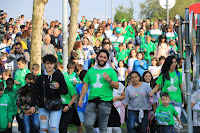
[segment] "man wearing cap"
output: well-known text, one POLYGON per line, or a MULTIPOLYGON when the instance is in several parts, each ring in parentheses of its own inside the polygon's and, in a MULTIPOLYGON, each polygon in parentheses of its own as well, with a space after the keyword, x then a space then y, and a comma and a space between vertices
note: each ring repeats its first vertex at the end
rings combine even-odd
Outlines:
POLYGON ((118 27, 114 29, 114 34, 110 36, 110 38, 109 39, 112 44, 113 48, 115 48, 116 51, 119 51, 119 43, 124 43, 124 38, 121 34, 121 28, 118 28, 118 27))

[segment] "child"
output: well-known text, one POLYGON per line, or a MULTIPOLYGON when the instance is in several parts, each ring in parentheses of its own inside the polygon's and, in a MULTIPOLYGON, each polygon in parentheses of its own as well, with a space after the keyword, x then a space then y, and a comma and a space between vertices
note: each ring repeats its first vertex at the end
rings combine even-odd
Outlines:
POLYGON ((129 41, 127 45, 126 53, 128 57, 130 52, 132 49, 136 49, 135 48, 136 47, 133 45, 133 41, 129 41), (134 48, 133 47, 134 46, 134 48))
POLYGON ((62 63, 62 57, 63 59, 62 54, 62 48, 57 46, 56 48, 55 48, 58 59, 58 61, 62 63))
MULTIPOLYGON (((120 43, 119 46, 119 51, 117 53, 116 58, 118 62, 121 60, 127 61, 126 60, 128 59, 128 57, 125 50, 124 51, 124 47, 123 43, 120 43)), ((126 62, 124 63, 127 64, 126 62)))
POLYGON ((17 90, 22 87, 26 84, 25 80, 25 76, 29 73, 31 73, 31 71, 24 66, 26 66, 26 62, 27 62, 25 58, 23 57, 19 57, 21 58, 17 59, 18 68, 19 68, 15 73, 15 80, 14 81, 16 85, 16 90, 17 90))
POLYGON ((158 133, 172 133, 173 131, 173 125, 175 125, 174 119, 173 116, 175 116, 179 123, 180 126, 181 124, 181 122, 178 116, 178 114, 174 107, 173 106, 169 104, 171 100, 170 101, 170 97, 168 93, 166 92, 162 92, 161 96, 161 100, 162 104, 158 106, 156 110, 155 115, 157 121, 158 127, 158 133))
POLYGON ((170 48, 169 44, 167 44, 166 39, 166 35, 160 35, 159 37, 159 41, 157 46, 156 47, 156 56, 154 56, 158 58, 162 56, 167 57, 168 56, 168 52, 170 48))
POLYGON ((32 73, 28 73, 25 78, 26 85, 20 88, 17 92, 19 95, 16 102, 17 106, 18 106, 17 111, 18 114, 20 119, 22 119, 24 130, 23 128, 24 133, 30 133, 31 131, 35 133, 37 133, 39 132, 39 128, 38 111, 37 107, 35 108, 36 112, 34 113, 32 113, 30 109, 31 107, 31 92, 34 86, 34 83, 36 78, 34 74, 32 73))
POLYGON ((125 63, 124 65, 124 60, 120 60, 118 64, 117 73, 118 71, 118 78, 119 82, 121 82, 125 87, 125 84, 126 78, 124 78, 128 76, 128 72, 126 68, 124 67, 125 63))
POLYGON ((158 63, 161 70, 163 63, 164 65, 165 59, 165 57, 163 56, 162 55, 159 59, 159 63, 158 63))
POLYGON ((8 131, 11 130, 12 124, 11 125, 12 121, 12 114, 13 116, 12 108, 12 104, 10 98, 7 94, 4 93, 4 83, 2 82, 0 82, 0 108, 1 112, 0 121, 0 133, 5 133, 7 132, 12 133, 8 131))
POLYGON ((83 65, 79 64, 76 64, 76 66, 75 70, 78 76, 80 73, 83 69, 83 65))
POLYGON ((141 51, 137 53, 137 60, 134 61, 133 69, 131 70, 139 72, 140 76, 142 76, 146 69, 147 71, 148 68, 146 60, 144 60, 144 55, 141 51))
POLYGON ((140 45, 141 44, 137 43, 135 44, 135 48, 137 52, 141 51, 140 45))
MULTIPOLYGON (((78 133, 83 133, 84 116, 85 109, 88 101, 89 92, 90 88, 90 85, 89 87, 86 94, 83 99, 83 105, 81 109, 78 105, 78 107, 77 110, 81 124, 82 125, 78 127, 78 133)), ((82 82, 82 83, 81 83, 76 86, 77 96, 77 102, 75 103, 78 103, 79 98, 81 94, 82 88, 83 86, 83 80, 87 72, 87 70, 82 70, 79 75, 79 77, 82 82)))
POLYGON ((8 78, 12 78, 11 74, 11 70, 9 70, 5 69, 2 74, 2 79, 0 79, 0 81, 4 83, 4 87, 6 88, 6 86, 7 88, 6 81, 8 78))
POLYGON ((101 42, 98 38, 95 43, 95 46, 93 48, 96 55, 99 51, 101 47, 101 42))
POLYGON ((152 73, 154 79, 158 77, 160 74, 160 68, 161 67, 157 66, 158 60, 157 62, 157 58, 153 58, 152 61, 152 66, 149 66, 148 70, 152 73))
POLYGON ((67 74, 69 75, 70 82, 74 87, 79 84, 77 83, 80 83, 80 81, 77 74, 74 72, 75 68, 75 63, 73 62, 69 62, 67 66, 67 72, 68 70, 67 74))
POLYGON ((137 60, 137 56, 136 58, 137 53, 136 49, 132 49, 129 54, 128 65, 128 73, 130 73, 132 71, 135 59, 136 60, 137 60))
POLYGON ((16 117, 17 112, 17 108, 16 104, 17 96, 16 89, 14 87, 14 80, 12 78, 8 78, 6 81, 6 86, 7 86, 4 91, 5 94, 9 95, 10 99, 12 103, 12 108, 13 112, 12 110, 13 114, 12 118, 14 118, 15 115, 16 117))
POLYGON ((150 52, 154 52, 155 53, 156 48, 154 43, 152 41, 151 43, 151 38, 148 34, 146 37, 146 42, 147 42, 144 47, 144 53, 145 59, 148 63, 152 61, 149 60, 151 59, 150 56, 150 52))
POLYGON ((32 71, 31 69, 32 73, 36 76, 36 78, 42 74, 39 73, 40 67, 38 64, 33 64, 32 67, 32 71))
POLYGON ((168 52, 169 55, 176 55, 178 50, 178 47, 176 45, 174 40, 170 40, 169 42, 170 46, 170 48, 168 52))

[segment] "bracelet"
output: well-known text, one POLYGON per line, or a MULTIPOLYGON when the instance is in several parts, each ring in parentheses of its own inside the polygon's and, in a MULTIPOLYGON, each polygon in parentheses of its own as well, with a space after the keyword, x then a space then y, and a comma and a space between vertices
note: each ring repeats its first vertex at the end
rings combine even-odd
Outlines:
POLYGON ((112 82, 112 78, 109 82, 110 84, 112 82))

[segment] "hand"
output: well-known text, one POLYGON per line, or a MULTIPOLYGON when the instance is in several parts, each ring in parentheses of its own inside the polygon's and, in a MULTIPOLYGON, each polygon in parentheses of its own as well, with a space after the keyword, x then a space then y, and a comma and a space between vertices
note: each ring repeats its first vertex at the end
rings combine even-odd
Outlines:
POLYGON ((148 51, 146 50, 148 49, 144 49, 144 52, 148 51))
POLYGON ((76 81, 73 81, 73 85, 76 85, 76 81))
POLYGON ((113 97, 113 103, 118 100, 117 97, 113 97))
POLYGON ((35 107, 31 107, 30 109, 33 115, 34 112, 35 114, 35 107))
POLYGON ((79 99, 79 103, 78 104, 81 109, 83 107, 83 103, 82 99, 79 99))
POLYGON ((24 49, 22 47, 20 53, 24 53, 24 49))
POLYGON ((153 97, 153 93, 151 91, 149 94, 150 97, 153 97))
POLYGON ((156 39, 152 38, 151 39, 152 41, 156 41, 156 39))
POLYGON ((180 120, 179 125, 183 125, 182 124, 180 120))
POLYGON ((20 82, 16 80, 14 80, 14 83, 18 85, 20 84, 20 82))
POLYGON ((140 65, 143 66, 143 62, 141 62, 140 65))
POLYGON ((58 89, 60 87, 59 83, 55 82, 57 83, 54 83, 56 89, 58 89))
POLYGON ((32 115, 32 113, 31 109, 27 110, 24 111, 26 115, 32 115))
POLYGON ((6 127, 11 128, 12 126, 11 122, 8 122, 8 126, 6 127))
POLYGON ((90 56, 92 57, 90 58, 94 59, 96 56, 96 54, 90 56))
POLYGON ((69 106, 65 106, 63 110, 63 112, 67 112, 69 110, 69 106))
POLYGON ((103 78, 107 81, 110 81, 111 79, 108 74, 104 72, 103 74, 103 78))

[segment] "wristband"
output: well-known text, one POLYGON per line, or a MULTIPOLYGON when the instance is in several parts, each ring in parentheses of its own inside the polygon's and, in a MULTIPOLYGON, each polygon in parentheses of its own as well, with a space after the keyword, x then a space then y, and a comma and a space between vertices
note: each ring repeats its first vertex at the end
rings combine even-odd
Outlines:
POLYGON ((109 82, 110 84, 112 82, 112 78, 109 82))

